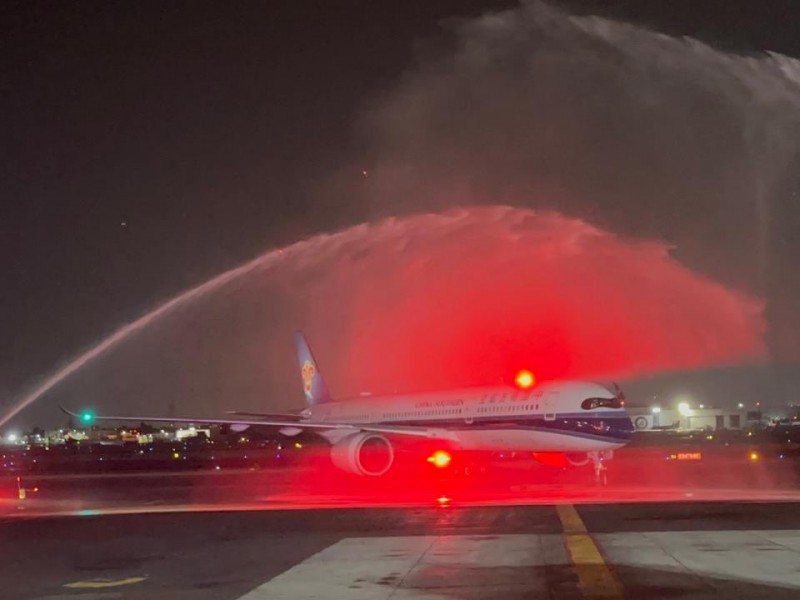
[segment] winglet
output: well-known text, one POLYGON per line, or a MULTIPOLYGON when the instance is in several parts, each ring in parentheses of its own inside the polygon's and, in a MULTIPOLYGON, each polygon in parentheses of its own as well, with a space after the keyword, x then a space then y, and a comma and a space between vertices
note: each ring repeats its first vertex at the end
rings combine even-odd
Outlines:
POLYGON ((59 404, 58 406, 61 411, 66 414, 73 417, 79 417, 79 415, 63 406, 63 405, 59 404))
POLYGON ((295 333, 295 342, 299 366, 305 395, 307 403, 311 405, 326 403, 332 401, 329 391, 311 351, 311 350, 301 330, 295 333))
POLYGON ((76 413, 70 410, 59 404, 61 411, 65 413, 71 417, 78 419, 82 425, 91 425, 98 418, 94 412, 90 410, 85 410, 80 413, 76 413))

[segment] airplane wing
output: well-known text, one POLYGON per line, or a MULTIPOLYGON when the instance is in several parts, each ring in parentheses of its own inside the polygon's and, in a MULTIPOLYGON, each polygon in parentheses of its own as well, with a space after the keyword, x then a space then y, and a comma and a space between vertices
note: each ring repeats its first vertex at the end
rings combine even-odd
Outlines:
POLYGON ((293 420, 298 421, 303 418, 299 411, 295 413, 288 412, 284 413, 267 413, 255 412, 233 411, 226 411, 225 414, 235 417, 246 417, 281 420, 285 419, 289 421, 293 420))
MULTIPOLYGON (((263 426, 286 427, 315 430, 334 430, 360 432, 359 431, 439 439, 449 439, 453 437, 446 430, 442 429, 423 427, 382 425, 312 422, 288 418, 282 419, 216 419, 190 418, 111 416, 93 416, 91 420, 139 422, 153 422, 222 425, 263 426)), ((68 415, 82 421, 82 416, 60 405, 61 410, 68 415)), ((283 415, 290 417, 294 415, 283 415)))

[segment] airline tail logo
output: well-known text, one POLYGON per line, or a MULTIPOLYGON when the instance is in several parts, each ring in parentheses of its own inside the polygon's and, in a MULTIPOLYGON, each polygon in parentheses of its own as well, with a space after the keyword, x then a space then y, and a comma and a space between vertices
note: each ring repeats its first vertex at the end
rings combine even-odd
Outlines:
POLYGON ((295 343, 299 367, 305 396, 308 404, 312 405, 330 402, 331 398, 321 372, 313 357, 311 350, 306 341, 302 333, 298 331, 295 335, 295 343))
POLYGON ((312 387, 313 379, 316 373, 316 369, 314 365, 310 360, 306 360, 303 365, 301 371, 302 378, 304 383, 304 388, 306 395, 310 398, 312 395, 312 387))

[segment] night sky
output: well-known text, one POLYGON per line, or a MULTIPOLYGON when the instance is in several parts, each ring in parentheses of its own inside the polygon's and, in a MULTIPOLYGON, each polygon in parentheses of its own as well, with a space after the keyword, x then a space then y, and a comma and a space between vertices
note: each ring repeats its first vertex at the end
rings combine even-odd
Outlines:
MULTIPOLYGON (((369 176, 388 146, 366 132, 363 116, 384 100, 414 67, 450 44, 452 17, 474 18, 483 13, 516 7, 518 3, 453 0, 409 2, 36 2, 5 2, 0 9, 3 47, 0 57, 0 125, 2 148, 0 172, 0 405, 7 405, 68 358, 182 290, 261 253, 323 231, 331 231, 405 209, 397 204, 375 206, 369 176)), ((720 49, 746 53, 768 50, 800 58, 796 3, 743 0, 667 2, 565 0, 554 5, 579 14, 595 14, 640 24, 676 36, 694 36, 720 49)), ((749 273, 738 277, 736 265, 716 265, 734 254, 710 252, 701 244, 681 260, 736 287, 759 294, 749 273)), ((780 226, 787 232, 800 225, 790 177, 779 195, 787 210, 780 226)), ((598 225, 614 230, 614 214, 635 211, 631 198, 595 217, 598 225)), ((792 290, 774 301, 785 312, 793 312, 797 298, 792 290)), ((788 265, 795 260, 798 245, 772 249, 788 265)), ((670 240, 671 233, 648 224, 646 235, 670 240)), ((622 233, 631 234, 639 222, 621 223, 622 233)), ((567 207, 567 211, 589 219, 592 212, 567 207)))

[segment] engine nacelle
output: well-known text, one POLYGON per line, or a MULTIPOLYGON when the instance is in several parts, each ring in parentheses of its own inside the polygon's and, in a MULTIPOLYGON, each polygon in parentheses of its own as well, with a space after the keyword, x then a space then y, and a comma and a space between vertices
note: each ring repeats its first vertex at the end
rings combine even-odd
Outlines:
POLYGON ((565 456, 566 459, 571 466, 578 467, 585 466, 590 462, 590 458, 588 453, 566 453, 565 456))
POLYGON ((544 465, 557 468, 578 467, 584 466, 589 463, 590 459, 588 453, 542 452, 534 452, 533 457, 539 462, 544 465))
POLYGON ((364 476, 381 476, 389 470, 394 461, 394 450, 388 439, 381 435, 370 433, 356 433, 345 438, 334 444, 331 449, 331 459, 335 466, 347 472, 364 476))

